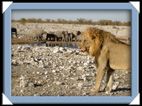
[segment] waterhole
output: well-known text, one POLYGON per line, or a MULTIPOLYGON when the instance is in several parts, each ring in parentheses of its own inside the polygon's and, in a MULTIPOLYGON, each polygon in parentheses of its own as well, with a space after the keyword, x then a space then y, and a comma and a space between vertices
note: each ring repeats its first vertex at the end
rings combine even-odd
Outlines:
POLYGON ((43 43, 39 42, 37 43, 38 42, 34 43, 20 44, 21 45, 27 45, 36 46, 40 46, 53 47, 57 46, 62 47, 76 48, 77 49, 78 48, 78 44, 76 43, 43 43))

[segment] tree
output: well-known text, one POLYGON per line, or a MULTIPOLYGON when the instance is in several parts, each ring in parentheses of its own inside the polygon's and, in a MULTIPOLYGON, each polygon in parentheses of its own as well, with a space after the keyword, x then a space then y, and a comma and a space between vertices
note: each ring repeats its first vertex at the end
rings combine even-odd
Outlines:
POLYGON ((23 26, 24 24, 25 26, 26 20, 25 18, 21 18, 20 22, 23 26))
POLYGON ((86 20, 82 18, 81 18, 77 19, 77 20, 79 24, 83 24, 86 20))
POLYGON ((51 20, 50 19, 46 19, 46 22, 51 22, 51 20))
POLYGON ((32 23, 30 22, 35 23, 36 21, 36 19, 34 18, 30 18, 26 20, 28 21, 26 22, 32 23))
POLYGON ((42 23, 42 19, 40 18, 35 21, 38 23, 42 23))

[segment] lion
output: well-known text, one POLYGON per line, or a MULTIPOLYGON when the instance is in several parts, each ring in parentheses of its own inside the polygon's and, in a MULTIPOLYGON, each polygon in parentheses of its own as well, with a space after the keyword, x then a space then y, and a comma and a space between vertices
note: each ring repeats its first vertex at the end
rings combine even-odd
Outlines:
POLYGON ((131 46, 118 40, 114 35, 108 32, 101 30, 97 28, 88 28, 84 31, 82 40, 80 44, 79 45, 79 51, 85 52, 86 50, 90 56, 95 57, 95 64, 97 69, 97 73, 96 84, 95 88, 91 89, 92 92, 99 92, 100 85, 105 73, 107 72, 107 85, 105 89, 105 91, 107 91, 111 92, 112 88, 113 81, 112 76, 113 72, 116 70, 130 70, 131 68, 131 46))

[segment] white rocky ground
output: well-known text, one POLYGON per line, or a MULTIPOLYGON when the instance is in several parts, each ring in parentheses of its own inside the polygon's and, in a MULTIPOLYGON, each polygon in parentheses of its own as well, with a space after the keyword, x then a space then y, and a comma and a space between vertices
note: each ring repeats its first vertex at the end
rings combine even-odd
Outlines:
POLYGON ((11 67, 12 75, 12 88, 11 90, 12 96, 131 96, 131 72, 129 71, 125 71, 121 70, 121 71, 116 70, 114 74, 114 79, 113 90, 111 93, 105 92, 103 90, 106 85, 104 80, 102 81, 101 92, 97 93, 93 93, 89 90, 94 87, 96 78, 96 69, 93 61, 94 59, 87 54, 85 53, 80 52, 76 49, 69 48, 65 47, 57 47, 59 46, 51 47, 40 46, 16 45, 12 45, 11 51, 12 51, 11 67))
MULTIPOLYGON (((57 47, 59 46, 51 47, 42 46, 16 45, 15 44, 11 46, 11 73, 12 77, 11 90, 11 95, 14 96, 131 96, 131 71, 116 70, 113 76, 114 78, 113 91, 110 93, 102 91, 106 85, 104 79, 102 82, 101 89, 100 87, 101 92, 97 93, 93 93, 89 90, 94 87, 96 80, 96 69, 93 60, 95 60, 86 53, 80 52, 76 49, 65 47, 57 47)), ((24 25, 17 23, 12 23, 13 27, 17 28, 18 36, 21 37, 25 35, 28 35, 30 30, 35 28, 42 29, 48 32, 49 31, 66 30, 70 32, 73 30, 85 31, 84 30, 89 27, 97 27, 112 33, 117 37, 121 37, 129 40, 125 43, 130 43, 129 39, 131 38, 131 31, 129 26, 108 26, 88 25, 58 24, 53 24, 41 23, 43 24, 35 23, 27 23, 24 25)))

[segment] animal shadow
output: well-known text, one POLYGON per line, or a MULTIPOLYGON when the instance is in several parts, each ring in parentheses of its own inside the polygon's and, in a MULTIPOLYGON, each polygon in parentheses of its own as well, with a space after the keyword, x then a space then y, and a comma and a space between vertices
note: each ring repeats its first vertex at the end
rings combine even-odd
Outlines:
POLYGON ((112 90, 112 92, 123 91, 130 91, 132 89, 130 88, 119 88, 115 90, 112 90))

